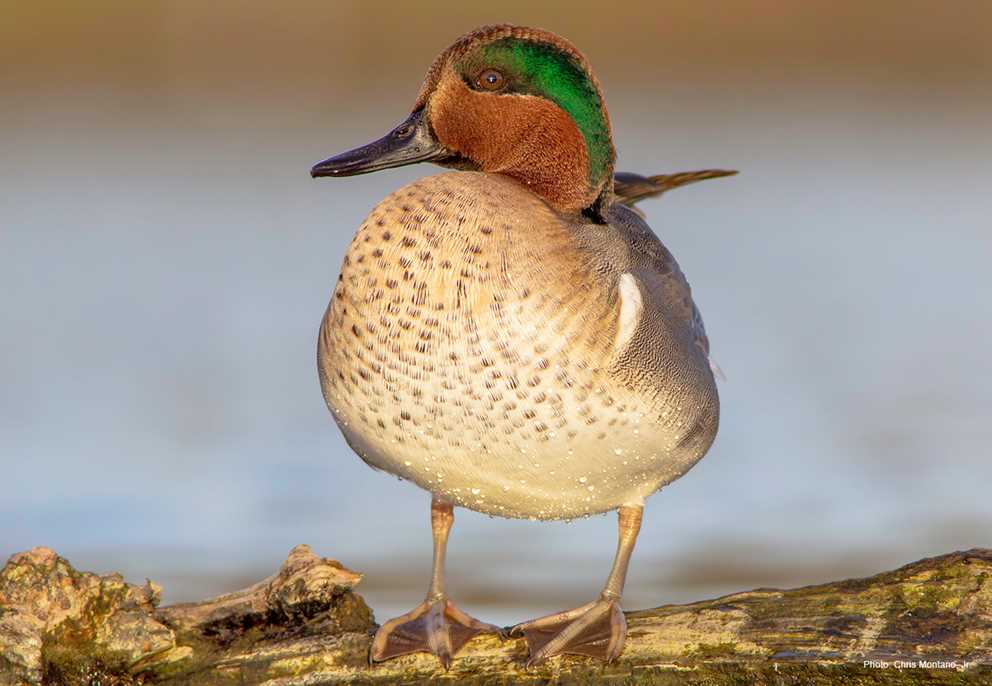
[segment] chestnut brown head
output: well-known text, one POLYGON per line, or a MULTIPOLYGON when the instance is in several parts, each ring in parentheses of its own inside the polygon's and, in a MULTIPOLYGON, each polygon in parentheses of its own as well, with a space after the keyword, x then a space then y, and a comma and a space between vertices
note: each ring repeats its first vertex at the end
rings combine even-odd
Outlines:
POLYGON ((503 25, 480 28, 459 39, 433 62, 409 118, 385 137, 370 144, 320 163, 311 170, 314 176, 345 176, 429 160, 445 166, 504 174, 524 184, 561 212, 579 212, 593 207, 612 192, 614 153, 609 120, 600 87, 584 57, 567 41, 549 32, 517 26, 503 25))

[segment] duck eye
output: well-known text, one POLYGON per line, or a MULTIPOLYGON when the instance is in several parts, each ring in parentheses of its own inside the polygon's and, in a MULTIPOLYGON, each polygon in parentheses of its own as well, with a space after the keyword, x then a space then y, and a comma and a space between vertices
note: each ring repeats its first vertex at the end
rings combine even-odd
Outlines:
POLYGON ((492 91, 496 91, 503 87, 505 80, 503 74, 497 70, 493 69, 487 69, 480 73, 476 80, 476 85, 485 90, 492 91))

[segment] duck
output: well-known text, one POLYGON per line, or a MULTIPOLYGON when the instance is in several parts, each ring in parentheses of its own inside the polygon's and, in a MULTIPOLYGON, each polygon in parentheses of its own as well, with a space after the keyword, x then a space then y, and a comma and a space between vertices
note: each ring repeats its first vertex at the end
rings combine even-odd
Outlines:
POLYGON ((316 358, 323 397, 347 444, 367 465, 413 483, 429 493, 434 562, 426 596, 413 610, 379 626, 368 653, 373 663, 416 652, 432 653, 446 669, 468 640, 483 632, 525 638, 530 666, 567 653, 613 662, 623 650, 627 627, 620 600, 647 498, 685 473, 707 453, 718 431, 719 399, 705 326, 682 270, 633 204, 687 184, 737 173, 718 169, 649 176, 616 171, 612 130, 601 87, 586 57, 566 39, 542 29, 504 24, 480 27, 459 38, 432 62, 408 117, 380 139, 314 164, 312 177, 346 177, 429 161, 448 170, 400 187, 374 207, 352 237, 319 329, 316 358), (618 542, 613 564, 600 595, 582 606, 503 628, 470 617, 451 600, 446 589, 445 559, 456 506, 502 518, 569 520, 618 511, 618 542))

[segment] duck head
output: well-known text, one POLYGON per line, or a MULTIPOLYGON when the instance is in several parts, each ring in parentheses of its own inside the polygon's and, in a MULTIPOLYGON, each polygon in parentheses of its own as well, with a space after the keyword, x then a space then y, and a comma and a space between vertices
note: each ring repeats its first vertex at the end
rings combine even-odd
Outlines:
POLYGON ((460 38, 433 62, 409 117, 381 139, 316 164, 310 172, 313 177, 355 175, 426 161, 453 168, 504 174, 526 185, 560 212, 586 212, 597 216, 602 205, 611 197, 615 155, 609 119, 600 87, 585 57, 567 41, 547 31, 510 25, 482 27, 460 38))

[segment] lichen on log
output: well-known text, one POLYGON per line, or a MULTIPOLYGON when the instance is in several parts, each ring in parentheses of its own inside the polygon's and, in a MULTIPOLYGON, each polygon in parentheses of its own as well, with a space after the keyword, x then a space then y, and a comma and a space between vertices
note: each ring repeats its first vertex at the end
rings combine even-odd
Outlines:
POLYGON ((372 666, 367 661, 369 642, 376 627, 371 610, 354 590, 362 576, 299 545, 274 575, 244 590, 199 602, 159 607, 160 588, 149 580, 142 586, 127 584, 117 573, 103 576, 78 571, 54 552, 43 547, 13 555, 0 573, 0 685, 185 686, 240 684, 275 686, 444 682, 467 684, 621 683, 722 685, 771 684, 992 684, 992 550, 977 549, 926 559, 875 576, 789 590, 759 589, 685 605, 669 605, 627 614, 629 630, 626 648, 617 662, 605 666, 586 658, 565 656, 530 670, 525 668, 526 648, 522 640, 479 635, 466 646, 446 673, 429 654, 410 655, 372 666))

